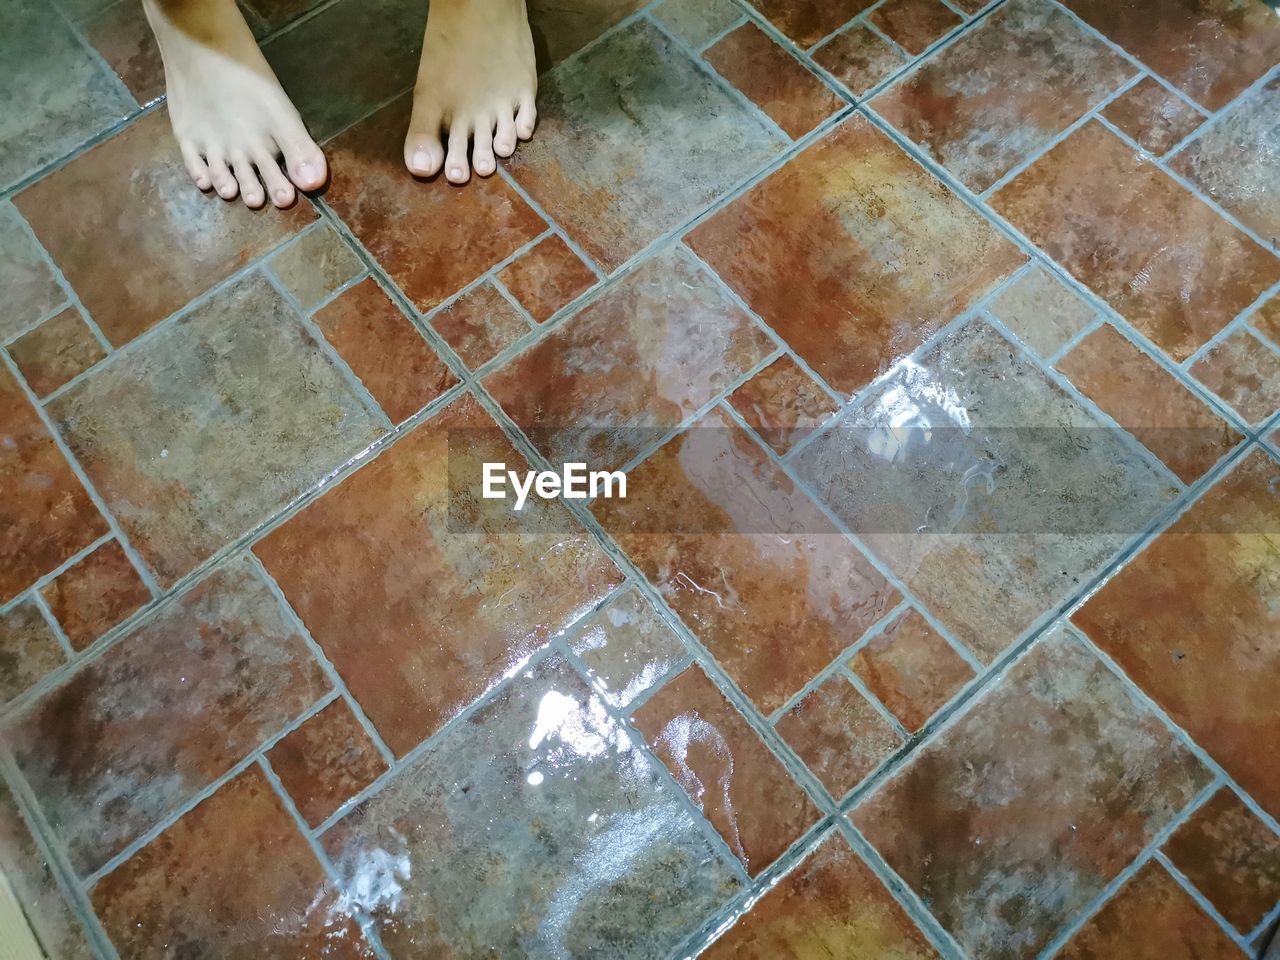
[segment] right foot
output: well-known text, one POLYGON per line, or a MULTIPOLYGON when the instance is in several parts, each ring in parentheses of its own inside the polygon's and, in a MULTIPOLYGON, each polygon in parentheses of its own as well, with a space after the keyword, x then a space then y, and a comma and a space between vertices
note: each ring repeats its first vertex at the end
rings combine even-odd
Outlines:
POLYGON ((297 188, 310 191, 323 185, 326 177, 326 161, 260 51, 234 0, 144 0, 144 6, 164 59, 169 114, 187 171, 201 190, 213 189, 226 201, 240 196, 247 207, 262 207, 268 198, 279 208, 295 202, 297 188))

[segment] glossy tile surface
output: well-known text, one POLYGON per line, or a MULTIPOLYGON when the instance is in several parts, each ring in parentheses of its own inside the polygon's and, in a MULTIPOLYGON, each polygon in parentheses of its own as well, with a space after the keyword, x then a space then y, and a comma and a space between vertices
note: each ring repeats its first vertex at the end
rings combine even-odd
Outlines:
POLYGON ((1197 129, 1204 121, 1203 115, 1155 80, 1147 76, 1102 109, 1102 116, 1111 122, 1145 149, 1157 155, 1164 154, 1197 129))
POLYGON ((10 354, 31 389, 39 396, 46 396, 105 357, 105 352, 75 308, 68 308, 22 336, 10 346, 10 354))
POLYGON ((1280 408, 1280 350, 1260 339, 1248 329, 1234 331, 1210 349, 1189 368, 1192 375, 1230 405, 1249 423, 1259 423, 1280 408))
POLYGON ((1041 266, 1037 265, 1014 280, 991 304, 991 313, 1040 357, 1049 358, 1085 329, 1097 317, 1094 308, 1041 266))
POLYGON ((53 630, 34 601, 20 600, 0 615, 0 704, 5 703, 24 691, 66 660, 66 656, 53 630))
POLYGON ((498 278, 538 323, 544 322, 561 308, 593 286, 598 278, 560 236, 550 235, 498 273, 498 278))
POLYGON ((837 412, 837 403, 793 360, 784 354, 729 395, 728 402, 758 434, 780 454, 785 453, 792 445, 808 436, 837 412))
POLYGON ((151 594, 117 540, 109 540, 60 574, 41 591, 44 601, 74 648, 80 651, 151 600, 151 594))
POLYGON ((631 587, 586 621, 571 642, 571 647, 588 669, 592 678, 607 699, 621 707, 627 706, 638 696, 662 682, 686 654, 686 648, 672 628, 662 620, 638 589, 631 587))
POLYGON ((432 316, 431 325, 445 340, 467 366, 473 369, 488 361, 530 330, 516 308, 493 285, 485 283, 469 291, 432 316))

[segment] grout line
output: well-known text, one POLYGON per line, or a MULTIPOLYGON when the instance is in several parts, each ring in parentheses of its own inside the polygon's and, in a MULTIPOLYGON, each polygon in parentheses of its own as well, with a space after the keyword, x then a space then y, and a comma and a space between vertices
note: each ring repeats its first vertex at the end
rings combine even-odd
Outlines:
MULTIPOLYGON (((532 331, 539 331, 539 325, 528 310, 518 300, 503 281, 495 274, 488 279, 490 284, 512 307, 516 314, 524 320, 527 327, 532 331)), ((433 313, 433 317, 438 315, 438 311, 433 313)), ((522 335, 518 340, 524 339, 522 335)))
MULTIPOLYGON (((690 48, 700 57, 728 36, 748 23, 750 18, 743 11, 730 24, 713 35, 708 39, 696 45, 690 44, 690 48)), ((661 19, 660 15, 655 12, 655 17, 661 19)))
POLYGON ((1201 909, 1219 925, 1225 934, 1248 954, 1248 938, 1239 934, 1204 894, 1199 891, 1190 880, 1168 857, 1160 848, 1152 853, 1152 859, 1160 864, 1183 890, 1199 905, 1201 909))
POLYGON ((1259 950, 1265 945, 1260 940, 1270 929, 1273 924, 1280 920, 1280 900, 1278 900, 1274 907, 1266 913, 1262 919, 1247 935, 1247 939, 1259 950))
POLYGON ((1188 371, 1224 340, 1228 338, 1238 327, 1247 325, 1253 330, 1250 322, 1260 309, 1270 301, 1272 297, 1280 293, 1280 280, 1265 290, 1248 306, 1193 353, 1179 364, 1181 369, 1188 371))
MULTIPOLYGON (((72 19, 70 15, 59 3, 46 0, 45 7, 53 11, 53 15, 62 21, 84 52, 97 64, 100 73, 106 76, 119 94, 123 95, 126 102, 133 105, 133 111, 140 109, 141 105, 116 71, 94 45, 90 43, 80 24, 72 19)), ((86 21, 91 18, 86 16, 86 21)))
POLYGON ((30 595, 32 601, 49 625, 65 655, 68 663, 75 660, 78 655, 61 625, 50 609, 40 590, 32 589, 30 595))
MULTIPOLYGON (((372 276, 368 269, 362 266, 361 270, 354 276, 340 285, 309 308, 308 313, 312 318, 340 299, 353 288, 372 276)), ((264 269, 270 270, 276 278, 280 279, 279 274, 274 271, 268 264, 264 264, 264 269)))
POLYGON ((1092 334, 1108 324, 1106 319, 1099 314, 1048 357, 1044 359, 1044 365, 1056 369, 1058 364, 1092 334))
POLYGON ((895 731, 903 739, 898 749, 905 752, 910 749, 913 739, 912 735, 895 715, 885 707, 883 703, 865 683, 859 675, 850 668, 847 661, 842 661, 840 665, 840 672, 895 731))
MULTIPOLYGON (((68 570, 86 558, 99 548, 112 540, 113 534, 108 531, 72 555, 52 570, 44 574, 31 583, 28 588, 34 591, 42 590, 68 570)), ((17 602, 18 596, 13 601, 0 607, 6 609, 17 602)))
POLYGON ((1207 118, 1204 123, 1165 152, 1165 158, 1172 159, 1193 142, 1205 135, 1231 114, 1242 108, 1280 74, 1280 65, 1275 65, 1257 78, 1235 97, 1218 110, 1209 111, 1184 96, 1194 106, 1207 118))

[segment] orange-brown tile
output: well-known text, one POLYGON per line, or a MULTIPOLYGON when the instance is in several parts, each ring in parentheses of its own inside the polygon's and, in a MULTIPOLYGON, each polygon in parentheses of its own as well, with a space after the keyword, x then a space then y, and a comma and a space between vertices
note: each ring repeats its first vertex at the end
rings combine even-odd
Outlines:
POLYGON ((119 0, 83 22, 81 28, 89 42, 116 73, 141 106, 147 106, 165 94, 164 70, 159 48, 148 23, 140 0, 119 0))
POLYGON ((1274 343, 1280 343, 1280 294, 1261 305, 1249 319, 1249 323, 1258 331, 1267 337, 1274 343))
POLYGON ((820 812, 787 772, 785 768, 698 665, 692 666, 672 680, 633 714, 632 722, 753 877, 759 874, 820 818, 820 812))
POLYGON ((908 731, 915 732, 975 675, 973 669, 915 609, 906 612, 869 641, 850 661, 849 666, 861 678, 868 688, 902 723, 908 731))
POLYGON ((75 650, 82 650, 100 636, 151 600, 151 594, 118 542, 111 539, 61 574, 40 592, 75 650))
POLYGON ((831 73, 856 96, 860 96, 910 62, 901 52, 864 26, 858 25, 839 34, 812 53, 814 60, 831 73))
POLYGON ((962 18, 938 0, 889 0, 872 13, 869 20, 887 36, 913 55, 919 55, 929 46, 948 32, 964 22, 962 18))
POLYGON ((638 696, 661 682, 687 652, 683 643, 670 626, 662 620, 636 588, 632 587, 587 621, 571 642, 572 649, 587 667, 593 680, 607 698, 620 706, 627 706, 638 696))
POLYGON ((973 302, 1025 260, 1013 245, 864 119, 856 115, 690 233, 689 244, 838 392, 853 394, 973 302))
POLYGON ((738 388, 727 399, 736 411, 779 453, 784 453, 793 445, 829 419, 838 409, 837 405, 825 391, 787 355, 783 355, 738 388))
POLYGON ((761 0, 754 6, 768 19, 786 35, 802 47, 809 47, 871 6, 874 0, 761 0))
POLYGON ((704 52, 704 58, 727 80, 741 91, 793 139, 801 137, 845 106, 844 101, 753 23, 749 21, 726 36, 704 52))
POLYGON ((558 310, 593 286, 598 278, 559 235, 550 235, 498 273, 498 278, 539 323, 546 321, 558 310))
POLYGON ((67 299, 37 246, 28 235, 17 212, 7 205, 0 206, 0 287, 5 293, 4 309, 0 313, 0 340, 7 339, 48 313, 67 299))
POLYGON ((1129 136, 1145 149, 1156 154, 1163 154, 1195 130, 1204 120, 1204 116, 1151 77, 1146 77, 1107 106, 1101 115, 1129 136))
POLYGON ((1191 483, 1204 473, 1242 439, 1240 434, 1153 360, 1108 323, 1088 335, 1058 362, 1058 368, 1089 398, 1165 462, 1184 482, 1191 483))
POLYGON ((298 240, 271 257, 268 264, 281 283, 303 308, 309 310, 364 271, 364 265, 356 254, 327 223, 322 223, 305 232, 298 240))
POLYGON ((993 207, 1175 359, 1184 360, 1280 277, 1280 261, 1100 125, 1090 122, 1055 147, 992 197, 993 207))
POLYGON ((69 308, 22 336, 9 346, 9 352, 31 389, 39 396, 44 396, 61 386, 106 356, 105 352, 75 308, 69 308))
POLYGON ((1192 375, 1230 405, 1250 423, 1259 423, 1280 408, 1280 354, 1247 329, 1238 329, 1208 350, 1190 369, 1192 375))
POLYGON ((522 336, 529 332, 529 327, 514 306, 491 284, 485 282, 462 296, 445 308, 433 315, 431 325, 445 340, 469 368, 474 369, 491 359, 522 336))
POLYGON ((35 602, 26 598, 0 614, 0 706, 28 688, 46 674, 63 663, 66 658, 56 636, 35 602))
POLYGON ((1096 311, 1039 264, 1011 283, 991 304, 990 310, 1013 333, 1042 358, 1051 356, 1096 318, 1096 311))

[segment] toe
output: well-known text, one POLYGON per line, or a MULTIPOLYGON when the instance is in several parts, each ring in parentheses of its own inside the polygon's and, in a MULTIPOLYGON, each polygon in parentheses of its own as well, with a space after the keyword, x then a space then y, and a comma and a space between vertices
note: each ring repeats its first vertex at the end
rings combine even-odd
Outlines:
POLYGON ((435 108, 420 108, 415 104, 404 146, 404 157, 407 168, 414 174, 420 176, 433 176, 439 171, 444 159, 444 149, 440 141, 441 114, 435 108))
POLYGON ((472 167, 479 176, 489 176, 496 170, 496 164, 493 148, 493 140, 492 119, 484 118, 476 124, 473 137, 472 160, 472 167))
POLYGON ((253 165, 246 155, 242 154, 233 155, 232 164, 232 170, 239 187, 239 191, 245 205, 253 209, 261 207, 265 202, 265 193, 253 165))
POLYGON ((200 190, 208 190, 212 185, 212 179, 207 165, 194 145, 189 141, 181 141, 180 146, 181 154, 187 171, 200 190))
POLYGON ((447 179, 451 182, 457 184, 463 184, 469 179, 470 173, 467 157, 468 131, 466 125, 461 122, 454 122, 450 128, 448 140, 448 150, 444 165, 447 179))
POLYGON ((270 151, 263 150, 254 154, 253 161, 274 205, 281 208, 287 207, 296 200, 296 192, 293 185, 283 173, 276 159, 270 151))
POLYGON ((536 124, 537 112, 533 97, 529 96, 521 99, 515 119, 515 129, 520 139, 526 140, 532 137, 536 124))
POLYGON ((307 133, 299 120, 295 128, 284 134, 276 137, 276 143, 284 159, 284 164, 289 178, 300 190, 316 190, 323 186, 327 177, 327 167, 324 154, 307 133))
POLYGON ((239 189, 236 179, 232 174, 223 156, 219 153, 207 153, 207 163, 213 187, 220 197, 226 200, 232 200, 237 196, 239 189))
POLYGON ((511 156, 515 149, 517 138, 514 117, 509 110, 504 110, 499 114, 496 131, 493 141, 493 150, 496 155, 504 158, 511 156))

